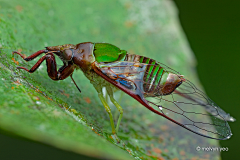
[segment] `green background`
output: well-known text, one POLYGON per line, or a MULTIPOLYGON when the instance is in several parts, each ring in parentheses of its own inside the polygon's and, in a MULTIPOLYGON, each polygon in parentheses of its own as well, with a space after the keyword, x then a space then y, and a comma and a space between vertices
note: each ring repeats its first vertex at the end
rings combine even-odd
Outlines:
MULTIPOLYGON (((188 49, 183 49, 187 44, 182 34, 174 32, 171 28, 178 27, 171 8, 157 4, 162 1, 153 0, 145 4, 141 1, 136 2, 128 0, 114 1, 73 1, 69 2, 61 1, 0 1, 1 47, 5 48, 0 52, 8 56, 1 55, 2 62, 6 67, 1 66, 1 74, 4 74, 4 80, 1 84, 3 91, 1 103, 6 108, 1 108, 1 115, 2 133, 11 134, 38 141, 64 149, 76 152, 81 148, 81 144, 93 146, 96 150, 109 156, 128 157, 129 148, 135 157, 146 156, 142 148, 146 147, 150 150, 154 150, 146 144, 158 145, 164 144, 154 139, 154 131, 156 127, 142 121, 143 115, 152 116, 150 112, 145 112, 144 108, 138 109, 136 104, 129 96, 122 105, 126 106, 121 128, 120 136, 124 141, 129 143, 126 148, 120 149, 115 146, 123 147, 109 139, 109 124, 108 117, 100 105, 95 92, 80 72, 75 72, 81 77, 75 77, 85 94, 79 95, 69 79, 63 82, 54 82, 47 77, 45 69, 31 75, 24 72, 9 73, 15 70, 16 65, 11 60, 11 51, 20 49, 27 55, 46 46, 68 43, 77 43, 87 41, 112 43, 133 53, 149 56, 178 69, 194 81, 195 73, 190 67, 194 67, 194 60, 188 49), (23 86, 16 87, 13 78, 19 75, 23 80, 23 86), (58 105, 74 106, 68 115, 58 105), (28 108, 36 101, 36 97, 41 99, 42 105, 28 108), (39 88, 46 94, 40 94, 31 89, 29 83, 34 85, 35 89, 39 88), (73 120, 74 115, 80 116, 83 120, 81 125, 73 120), (47 137, 42 137, 34 132, 34 130, 48 136, 52 136, 52 141, 47 137), (98 137, 95 133, 89 130, 92 126, 103 137, 98 137), (44 97, 53 98, 55 102, 45 101, 44 97), (91 105, 87 104, 87 98, 91 99, 91 105), (10 128, 18 123, 18 128, 10 128), (65 132, 64 127, 72 132, 65 132), (148 11, 154 14, 151 18, 148 11), (13 85, 17 89, 10 89, 13 85), (23 106, 19 109, 19 103, 23 106), (138 139, 138 143, 132 142, 138 139), (78 144, 73 143, 74 139, 78 144), (87 140, 87 136, 92 137, 87 140), (67 126, 63 124, 71 124, 67 126)), ((187 1, 177 3, 180 10, 180 18, 192 48, 198 60, 199 77, 210 97, 225 110, 239 120, 236 109, 239 103, 238 95, 239 91, 237 84, 239 54, 237 52, 237 31, 238 27, 235 23, 237 13, 226 3, 214 3, 210 4, 204 1, 191 3, 187 1)), ((55 158, 80 158, 77 154, 64 151, 24 139, 16 139, 1 134, 1 155, 10 158, 14 156, 28 158, 33 157, 41 159, 51 158, 50 155, 55 158)), ((222 153, 224 159, 237 153, 237 147, 233 145, 237 143, 237 122, 230 124, 234 135, 231 139, 220 143, 224 147, 228 147, 230 151, 222 153)), ((187 138, 191 139, 192 134, 179 129, 170 131, 173 137, 175 133, 184 133, 183 139, 168 140, 166 136, 163 141, 165 145, 157 148, 170 148, 187 141, 187 138)), ((210 141, 198 136, 196 138, 203 142, 202 146, 216 146, 217 141, 210 141)), ((164 153, 162 156, 170 159, 180 154, 178 150, 172 151, 172 155, 164 153)), ((28 64, 22 61, 18 56, 13 57, 21 63, 19 64, 29 68, 34 62, 28 64)), ((188 157, 196 155, 193 147, 191 152, 186 152, 188 157)), ((86 158, 82 153, 81 158, 86 158)), ((215 157, 215 153, 209 153, 215 157)), ((157 134, 164 135, 164 133, 157 134)))
POLYGON ((240 112, 240 84, 239 82, 240 76, 239 72, 240 68, 240 31, 239 33, 240 25, 240 12, 239 8, 240 2, 235 0, 231 1, 213 1, 203 0, 199 1, 183 0, 175 0, 176 3, 179 10, 179 16, 181 24, 186 34, 192 49, 196 56, 198 62, 197 69, 199 78, 209 96, 213 100, 218 104, 221 104, 221 108, 230 113, 237 121, 233 123, 229 123, 231 127, 233 134, 232 138, 226 141, 221 141, 220 143, 222 147, 228 147, 230 151, 221 153, 223 159, 235 159, 239 154, 239 148, 240 140, 239 136, 240 132, 239 126, 240 112))

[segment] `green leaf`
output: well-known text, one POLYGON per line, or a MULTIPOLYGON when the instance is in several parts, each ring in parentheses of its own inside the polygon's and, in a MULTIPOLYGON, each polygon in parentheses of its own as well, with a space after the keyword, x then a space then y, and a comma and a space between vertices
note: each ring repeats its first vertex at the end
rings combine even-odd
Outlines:
MULTIPOLYGON (((196 151, 196 147, 218 146, 218 142, 201 137, 169 122, 165 122, 162 118, 152 113, 130 97, 124 94, 121 101, 121 93, 116 93, 115 97, 125 109, 119 132, 120 144, 112 138, 109 118, 94 89, 80 70, 75 71, 73 77, 82 91, 81 95, 69 78, 63 81, 53 81, 48 77, 44 63, 34 74, 16 70, 17 65, 30 68, 36 63, 38 58, 28 63, 24 61, 17 55, 12 56, 12 51, 17 50, 24 54, 29 55, 47 46, 52 46, 64 44, 76 44, 82 42, 106 42, 114 45, 129 52, 150 57, 176 69, 198 84, 194 68, 195 62, 182 31, 179 26, 175 9, 171 1, 165 1, 153 0, 149 1, 113 0, 90 1, 84 0, 74 1, 52 0, 32 1, 2 0, 0 4, 0 110, 0 128, 16 135, 60 148, 89 156, 107 159, 153 159, 162 158, 167 159, 197 157, 214 159, 219 156, 217 152, 206 153, 196 151)), ((118 114, 117 110, 111 105, 115 120, 117 120, 118 114)), ((57 60, 59 67, 63 64, 57 60)))

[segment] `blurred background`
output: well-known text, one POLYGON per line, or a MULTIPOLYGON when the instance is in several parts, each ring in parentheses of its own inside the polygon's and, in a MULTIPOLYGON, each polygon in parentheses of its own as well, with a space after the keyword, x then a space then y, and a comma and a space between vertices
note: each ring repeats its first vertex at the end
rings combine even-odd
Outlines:
POLYGON ((228 146, 229 152, 221 152, 222 159, 234 159, 239 153, 238 147, 240 143, 239 133, 240 134, 239 124, 240 114, 240 85, 239 80, 240 76, 239 72, 240 68, 240 9, 239 11, 240 1, 213 1, 203 0, 199 1, 183 0, 175 0, 175 2, 179 11, 179 19, 192 49, 195 54, 197 61, 197 70, 199 78, 208 96, 226 111, 236 118, 236 122, 230 124, 233 134, 232 138, 228 140, 219 142, 223 148, 224 147, 228 146))
MULTIPOLYGON (((228 140, 219 142, 222 147, 228 147, 228 152, 221 152, 222 159, 233 159, 238 156, 240 139, 238 136, 240 133, 239 127, 240 113, 240 97, 239 99, 240 92, 239 88, 240 88, 239 82, 240 76, 239 72, 240 48, 239 44, 240 40, 239 30, 240 28, 240 13, 239 8, 240 2, 230 1, 211 1, 203 0, 199 1, 183 0, 174 0, 175 4, 179 11, 179 20, 197 60, 197 68, 198 76, 208 96, 224 110, 238 120, 233 123, 229 123, 233 132, 233 136, 228 140)), ((55 159, 92 159, 87 157, 70 152, 65 151, 41 144, 9 135, 2 131, 1 130, 0 139, 1 156, 2 156, 10 150, 15 154, 7 155, 9 159, 17 158, 20 159, 30 159, 34 156, 34 159, 48 159, 50 154, 55 159)))

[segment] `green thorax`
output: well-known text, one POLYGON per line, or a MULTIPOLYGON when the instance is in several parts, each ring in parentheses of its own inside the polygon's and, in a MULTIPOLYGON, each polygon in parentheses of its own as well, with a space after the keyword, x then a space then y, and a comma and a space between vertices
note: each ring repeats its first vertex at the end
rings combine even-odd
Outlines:
POLYGON ((93 53, 95 58, 97 62, 109 62, 120 61, 124 60, 126 55, 127 51, 119 49, 119 48, 111 44, 107 43, 96 43, 95 42, 94 47, 93 53))

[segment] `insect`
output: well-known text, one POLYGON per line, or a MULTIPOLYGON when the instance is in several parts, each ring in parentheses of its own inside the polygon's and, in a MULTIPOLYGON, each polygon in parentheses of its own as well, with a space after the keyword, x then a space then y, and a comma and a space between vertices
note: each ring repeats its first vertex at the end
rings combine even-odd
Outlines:
POLYGON ((85 42, 76 45, 70 44, 47 47, 25 58, 21 53, 14 51, 13 54, 18 54, 26 61, 30 61, 44 53, 45 55, 41 57, 38 61, 30 70, 23 67, 16 67, 32 73, 40 66, 42 62, 46 60, 48 76, 53 80, 63 80, 70 76, 77 88, 81 92, 72 77, 74 70, 80 68, 99 94, 98 96, 109 115, 113 135, 117 134, 123 113, 123 109, 113 97, 113 89, 117 88, 128 94, 151 111, 166 118, 167 119, 192 132, 205 137, 220 140, 229 139, 232 134, 227 121, 235 121, 235 119, 226 113, 201 91, 182 75, 165 65, 150 58, 134 54, 131 54, 109 43, 99 43, 85 42), (116 107, 120 114, 115 128, 114 122, 110 107, 104 97, 102 90, 105 86, 108 95, 111 101, 116 107), (63 66, 57 70, 55 55, 59 57, 63 62, 63 66))

